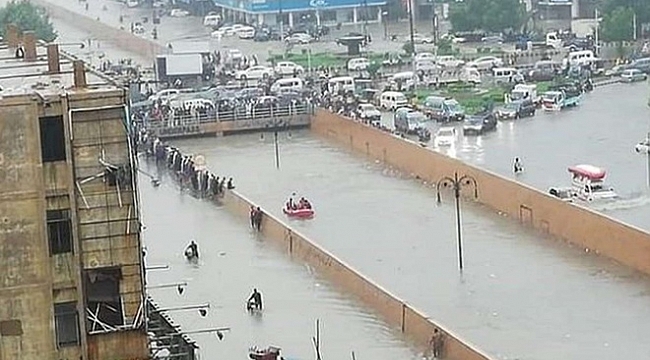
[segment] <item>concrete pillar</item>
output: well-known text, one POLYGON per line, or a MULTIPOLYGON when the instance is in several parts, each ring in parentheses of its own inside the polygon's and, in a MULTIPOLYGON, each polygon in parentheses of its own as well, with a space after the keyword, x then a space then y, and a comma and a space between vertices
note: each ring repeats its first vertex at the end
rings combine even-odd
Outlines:
POLYGON ((378 23, 382 23, 383 17, 383 12, 381 8, 378 8, 377 13, 377 19, 378 23))
POLYGON ((82 60, 74 60, 73 63, 74 82, 74 86, 77 88, 85 88, 87 84, 86 79, 86 73, 84 64, 82 60))
POLYGON ((320 13, 317 9, 315 12, 316 22, 319 27, 321 24, 320 13))
POLYGON ((48 72, 52 74, 60 73, 60 66, 59 49, 57 44, 48 44, 47 47, 48 72))
POLYGON ((571 7, 571 15, 572 19, 576 19, 580 17, 580 13, 579 2, 581 1, 573 1, 571 7))
POLYGON ((34 31, 26 31, 23 36, 24 57, 25 61, 34 61, 37 59, 36 44, 36 37, 34 31))
POLYGON ((355 7, 353 9, 353 23, 356 24, 357 24, 358 20, 358 9, 359 8, 355 7))
POLYGON ((13 49, 18 47, 20 43, 20 36, 18 27, 14 24, 8 24, 6 27, 5 36, 5 40, 9 48, 13 49))
POLYGON ((289 14, 288 12, 289 27, 293 28, 294 24, 293 15, 294 14, 290 12, 289 14))
POLYGON ((262 14, 258 14, 257 17, 257 21, 258 25, 260 25, 264 24, 264 15, 262 14))

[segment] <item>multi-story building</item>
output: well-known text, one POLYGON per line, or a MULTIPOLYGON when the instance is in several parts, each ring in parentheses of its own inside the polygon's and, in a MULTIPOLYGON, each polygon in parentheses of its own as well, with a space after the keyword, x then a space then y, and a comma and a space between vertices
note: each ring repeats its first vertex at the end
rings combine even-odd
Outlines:
POLYGON ((133 157, 128 129, 127 93, 97 73, 84 69, 84 63, 59 53, 57 45, 38 44, 31 32, 20 37, 16 28, 10 25, 0 49, 0 359, 41 360, 132 360, 149 358, 145 313, 144 271, 133 157))
POLYGON ((381 22, 383 12, 382 7, 386 4, 386 0, 214 0, 214 5, 224 18, 245 21, 249 23, 258 24, 276 25, 281 23, 285 26, 293 27, 308 18, 313 23, 330 25, 341 23, 381 22))

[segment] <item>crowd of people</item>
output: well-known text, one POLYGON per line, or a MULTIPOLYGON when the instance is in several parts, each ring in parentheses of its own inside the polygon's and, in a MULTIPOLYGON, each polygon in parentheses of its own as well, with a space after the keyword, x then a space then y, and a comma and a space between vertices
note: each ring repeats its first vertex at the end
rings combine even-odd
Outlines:
POLYGON ((215 198, 224 194, 224 189, 234 189, 233 178, 216 176, 208 170, 201 164, 196 164, 194 155, 185 155, 177 148, 167 144, 160 139, 154 136, 150 136, 147 130, 143 129, 138 132, 137 142, 138 149, 143 151, 149 159, 153 159, 158 166, 164 166, 173 172, 174 177, 178 182, 182 189, 187 188, 196 196, 202 198, 215 198))

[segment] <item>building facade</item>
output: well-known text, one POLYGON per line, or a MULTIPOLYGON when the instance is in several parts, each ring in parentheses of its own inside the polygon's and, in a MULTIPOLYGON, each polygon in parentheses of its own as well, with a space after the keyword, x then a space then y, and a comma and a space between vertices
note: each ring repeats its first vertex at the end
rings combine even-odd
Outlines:
POLYGON ((334 25, 340 23, 378 22, 382 19, 382 7, 386 4, 386 0, 214 0, 214 5, 221 14, 223 18, 244 21, 248 23, 273 25, 281 23, 292 27, 305 19, 309 19, 319 25, 334 25))
POLYGON ((101 75, 85 71, 83 62, 59 55, 58 46, 36 44, 33 32, 19 36, 16 27, 10 27, 0 50, 0 95, 0 276, 0 359, 43 360, 136 360, 149 358, 146 324, 144 270, 133 156, 128 131, 127 94, 125 90, 111 85, 101 75))

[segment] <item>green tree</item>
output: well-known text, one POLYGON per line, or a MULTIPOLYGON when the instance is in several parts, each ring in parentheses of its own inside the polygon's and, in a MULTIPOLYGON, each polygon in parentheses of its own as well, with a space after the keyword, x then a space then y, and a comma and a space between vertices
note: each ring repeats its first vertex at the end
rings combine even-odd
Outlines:
POLYGON ((604 14, 600 25, 600 33, 602 40, 610 42, 619 42, 631 40, 633 37, 633 20, 634 12, 631 8, 619 7, 606 14, 604 14))
MULTIPOLYGON (((637 30, 637 35, 641 37, 641 30, 642 24, 646 24, 650 23, 650 1, 646 0, 603 0, 603 6, 600 8, 603 18, 612 15, 618 8, 626 8, 631 9, 632 13, 636 14, 637 30)), ((629 24, 633 24, 631 20, 629 24)))
POLYGON ((20 31, 34 31, 37 38, 45 41, 50 42, 56 39, 57 35, 49 18, 44 9, 31 3, 27 0, 12 0, 4 7, 0 9, 0 34, 5 37, 6 26, 12 23, 16 25, 20 31))
POLYGON ((468 31, 479 30, 493 32, 499 32, 509 29, 518 29, 522 24, 526 16, 525 5, 518 0, 467 0, 463 2, 453 4, 450 13, 450 20, 454 31, 468 31))

